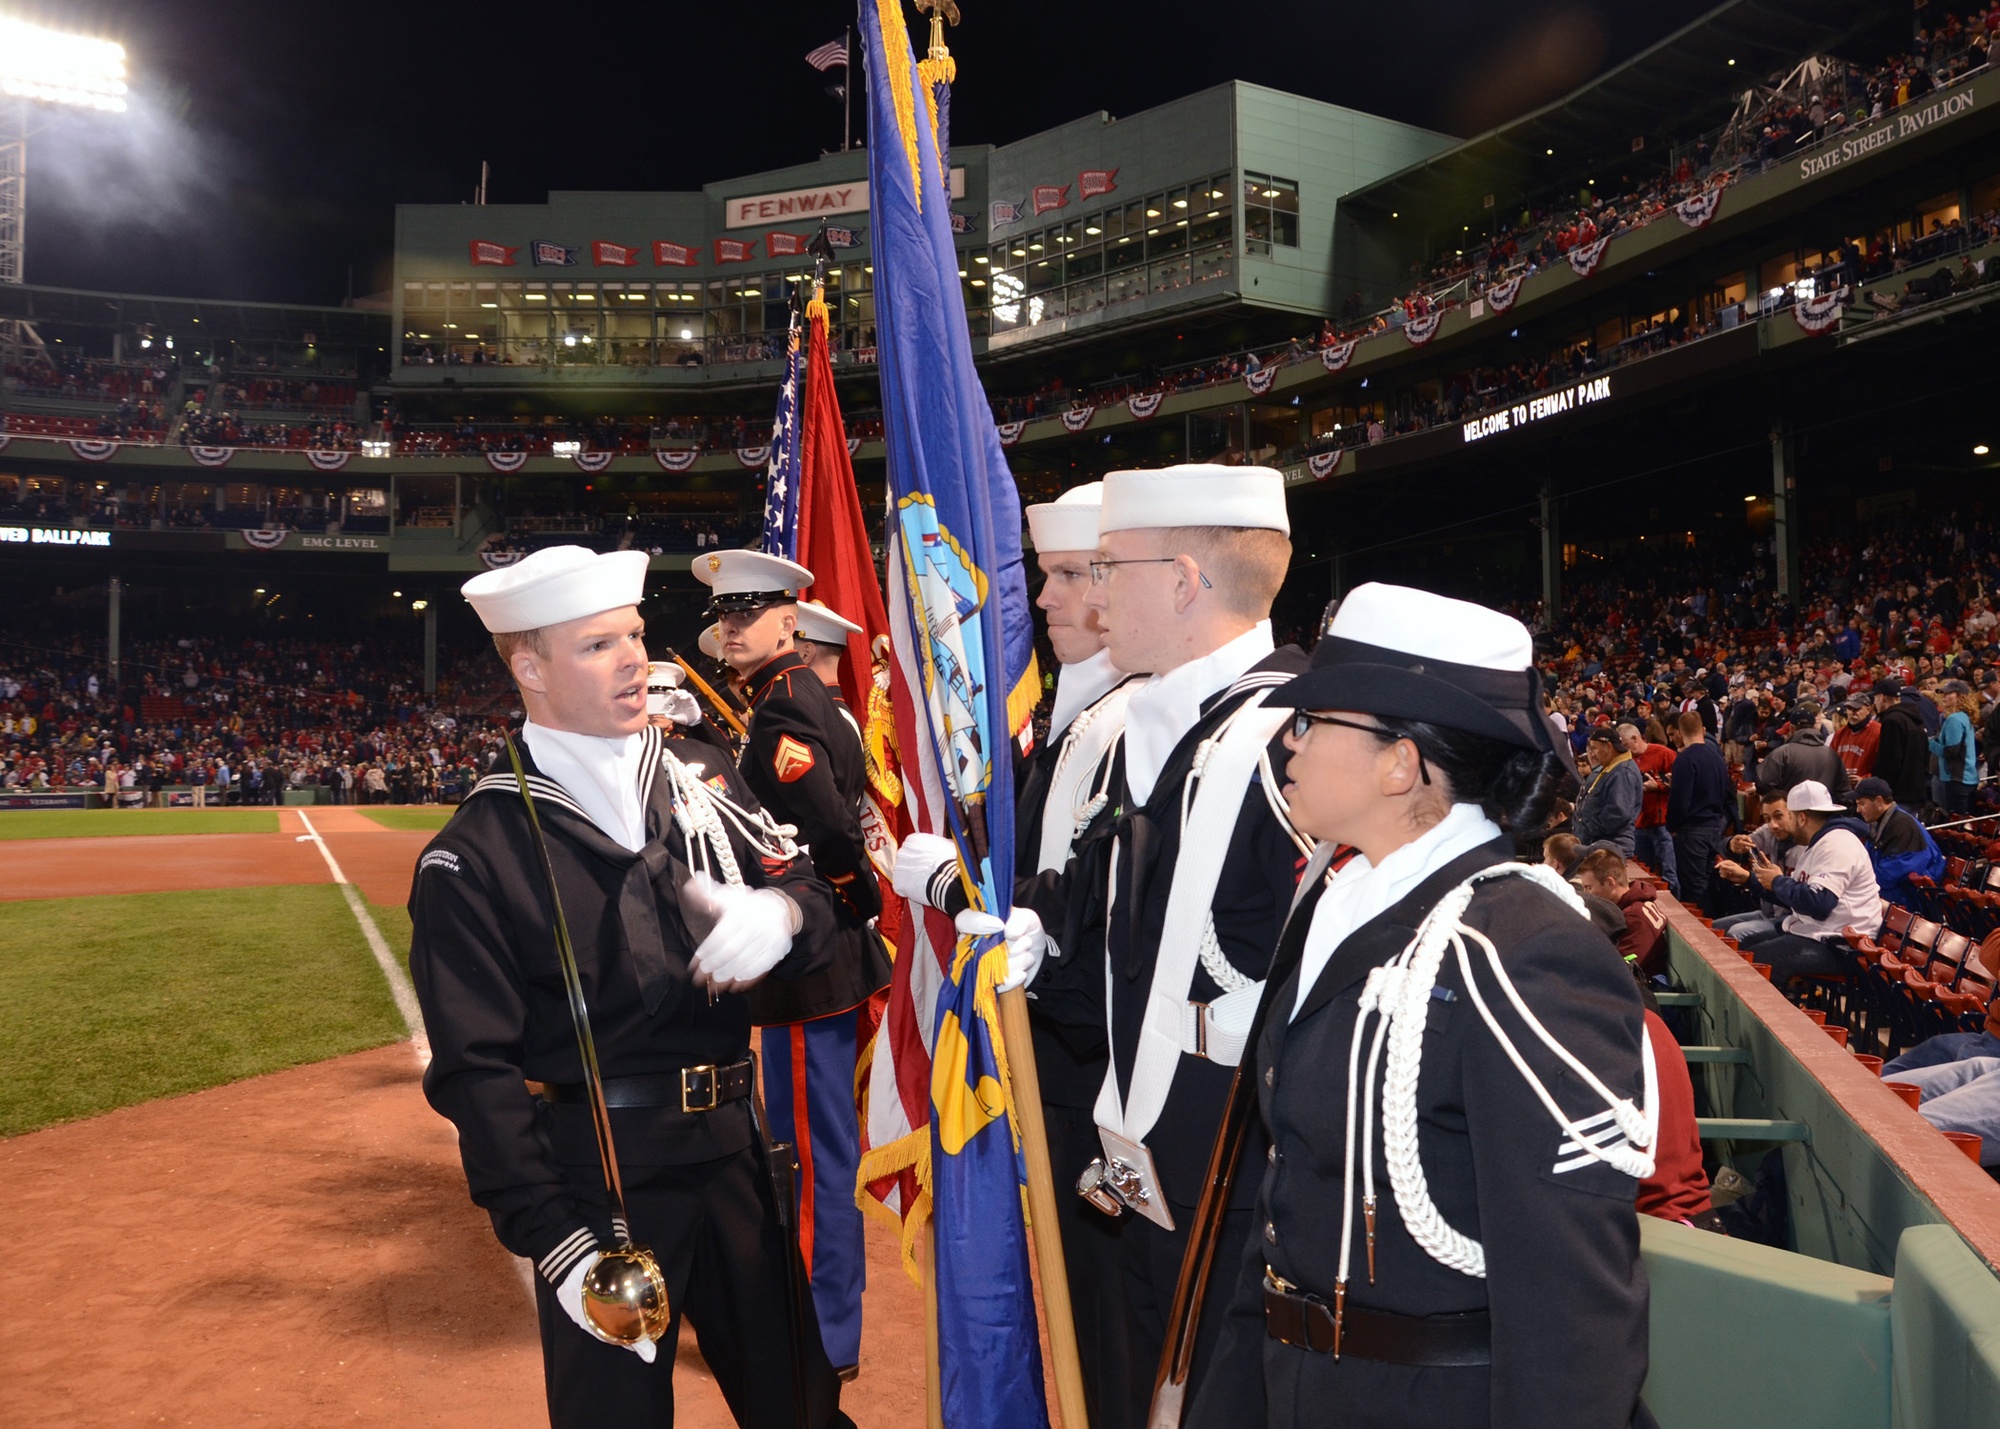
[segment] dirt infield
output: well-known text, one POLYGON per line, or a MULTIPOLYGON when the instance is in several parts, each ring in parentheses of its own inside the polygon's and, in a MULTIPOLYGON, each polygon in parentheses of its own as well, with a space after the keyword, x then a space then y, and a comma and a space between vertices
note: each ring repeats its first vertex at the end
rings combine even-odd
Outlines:
MULTIPOLYGON (((0 1425, 136 1422, 204 1426, 227 1423, 522 1426, 545 1423, 534 1312, 521 1264, 497 1246, 486 1217, 468 1202, 453 1130, 424 1103, 410 1045, 397 1044, 0 1141, 0 1205, 8 1208, 10 1251, 0 1262, 0 1288, 18 1327, 0 1343, 0 1425)), ((39 898, 331 881, 295 810, 285 810, 282 834, 29 840, 9 844, 0 898, 39 898)), ((923 1421, 923 1300, 899 1267, 892 1232, 871 1223, 862 1374, 844 1401, 865 1429, 916 1429, 923 1421)), ((404 903, 416 855, 430 835, 384 829, 352 809, 306 811, 344 871, 375 904, 404 903)), ((686 1335, 676 1367, 677 1421, 690 1429, 722 1429, 733 1422, 686 1335)))

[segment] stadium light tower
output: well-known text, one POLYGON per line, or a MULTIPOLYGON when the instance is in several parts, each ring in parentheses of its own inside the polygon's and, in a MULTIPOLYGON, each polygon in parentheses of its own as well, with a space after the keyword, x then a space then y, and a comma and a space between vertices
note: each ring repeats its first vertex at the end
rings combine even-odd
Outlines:
MULTIPOLYGON (((126 58, 124 48, 115 42, 43 27, 0 13, 0 284, 23 284, 26 207, 26 164, 30 114, 37 105, 119 112, 127 108, 126 58)), ((0 319, 0 355, 11 360, 42 346, 31 325, 17 319, 0 319)))

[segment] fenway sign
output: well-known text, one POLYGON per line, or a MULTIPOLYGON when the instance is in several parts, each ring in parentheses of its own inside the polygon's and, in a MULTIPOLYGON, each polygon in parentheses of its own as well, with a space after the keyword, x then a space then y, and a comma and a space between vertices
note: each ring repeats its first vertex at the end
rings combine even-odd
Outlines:
MULTIPOLYGON (((725 202, 725 227, 732 229, 763 226, 805 218, 840 215, 866 211, 870 208, 869 187, 867 180, 854 181, 795 190, 728 198, 725 202)), ((965 169, 954 166, 951 172, 951 198, 962 199, 966 191, 965 169)))

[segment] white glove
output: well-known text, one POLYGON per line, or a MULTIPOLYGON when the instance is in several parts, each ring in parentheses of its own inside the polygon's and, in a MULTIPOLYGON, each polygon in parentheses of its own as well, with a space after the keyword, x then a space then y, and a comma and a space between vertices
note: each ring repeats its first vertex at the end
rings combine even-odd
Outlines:
POLYGON ((998 933, 1004 935, 1008 966, 1007 974, 996 986, 996 992, 1006 992, 1029 984, 1036 975, 1051 945, 1038 914, 1031 908, 1017 904, 1005 922, 986 912, 968 909, 956 915, 955 926, 960 934, 978 937, 998 933))
POLYGON ((706 874, 695 873, 682 888, 681 895, 691 903, 696 916, 711 921, 711 931, 696 950, 690 964, 696 983, 719 993, 745 990, 769 973, 789 952, 797 929, 795 904, 779 891, 718 883, 706 874))
MULTIPOLYGON (((555 1291, 558 1302, 567 1315, 588 1335, 607 1344, 588 1318, 583 1306, 582 1283, 589 1270, 601 1257, 601 1253, 593 1253, 577 1263, 555 1291)), ((649 1364, 654 1362, 657 1352, 655 1343, 648 1338, 621 1348, 627 1348, 649 1364)))
POLYGON ((690 726, 700 723, 702 716, 700 705, 692 693, 682 689, 674 689, 664 692, 660 699, 661 708, 656 712, 649 713, 649 722, 659 725, 663 721, 669 725, 690 726))
POLYGON ((956 865, 958 861, 957 847, 949 837, 913 831, 902 841, 897 853, 892 879, 894 890, 903 897, 933 907, 939 906, 931 901, 931 885, 939 869, 947 864, 956 865))

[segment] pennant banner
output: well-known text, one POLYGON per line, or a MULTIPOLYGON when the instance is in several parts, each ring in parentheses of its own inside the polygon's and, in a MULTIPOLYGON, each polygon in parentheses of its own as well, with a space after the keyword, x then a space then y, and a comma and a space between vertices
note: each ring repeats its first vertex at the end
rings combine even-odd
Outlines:
POLYGON ((702 453, 698 449, 681 449, 675 450, 657 449, 652 453, 656 462, 663 470, 676 473, 684 472, 691 469, 702 453))
POLYGON ((1094 405, 1081 405, 1069 408, 1061 414, 1062 423, 1069 432, 1076 433, 1083 431, 1090 425, 1096 409, 1094 405))
POLYGON ((679 266, 684 267, 697 266, 699 259, 697 250, 685 245, 664 241, 655 241, 652 246, 655 266, 679 266))
POLYGON ((1690 228, 1698 230, 1705 227, 1715 217, 1725 185, 1719 183, 1674 205, 1674 211, 1679 219, 1690 228))
POLYGON ((755 257, 755 239, 746 240, 719 238, 714 241, 714 253, 717 264, 749 261, 755 257))
POLYGON ((469 244, 471 264, 475 266, 515 266, 515 256, 519 250, 518 246, 507 246, 496 242, 474 239, 469 244))
POLYGON ((75 456, 83 460, 95 463, 100 463, 110 460, 117 452, 119 445, 117 441, 98 439, 73 439, 67 442, 75 456))
POLYGON ((1419 346, 1425 345, 1434 337, 1440 326, 1446 312, 1442 308, 1420 317, 1415 317, 1408 320, 1403 329, 1405 336, 1412 345, 1419 346))
POLYGON ((971 216, 954 211, 950 216, 950 229, 955 234, 968 234, 974 231, 974 222, 971 216))
MULTIPOLYGON (((861 0, 866 56, 872 237, 889 509, 887 530, 892 702, 913 828, 950 836, 959 849, 975 906, 1004 921, 1013 904, 1014 757, 1040 691, 1022 560, 1020 502, 973 360, 965 309, 936 297, 956 290, 959 261, 949 223, 949 188, 934 114, 948 114, 949 90, 919 70, 898 0, 861 0)), ((870 1199, 902 1217, 906 1257, 926 1208, 933 1227, 932 1281, 938 1305, 937 1384, 941 1422, 959 1429, 1046 1429, 1048 1422, 1009 1081, 994 989, 1006 966, 1004 946, 994 937, 959 939, 943 916, 914 908, 873 1052, 861 1174, 870 1199)))
POLYGON ((190 445, 186 449, 191 458, 200 466, 208 468, 219 468, 228 464, 234 454, 234 448, 190 445))
POLYGON ((344 468, 352 457, 352 453, 347 451, 309 450, 306 453, 307 460, 314 469, 324 472, 336 472, 344 468))
POLYGON ((1079 172, 1078 189, 1079 198, 1087 199, 1116 191, 1115 177, 1119 170, 1088 169, 1079 172))
POLYGON ((1591 275, 1599 264, 1611 238, 1607 235, 1586 244, 1580 244, 1571 248, 1566 256, 1570 267, 1580 276, 1586 277, 1591 275))
POLYGON ((1129 396, 1126 400, 1128 410, 1134 419, 1142 421, 1152 418, 1159 410, 1164 400, 1165 392, 1151 392, 1129 396))
POLYGON ((246 529, 240 532, 246 544, 255 550, 266 551, 277 549, 283 544, 288 533, 285 528, 272 528, 246 529))
POLYGON ((764 466, 769 457, 771 449, 769 443, 735 449, 735 457, 744 468, 753 470, 764 466))
POLYGON ((1022 216, 1022 203, 995 200, 989 203, 989 227, 994 228, 1019 222, 1022 216))
POLYGON ((1350 339, 1321 350, 1319 355, 1323 365, 1328 372, 1339 372, 1349 364, 1358 344, 1358 339, 1350 339))
POLYGON ((851 249, 859 247, 862 230, 855 227, 827 225, 822 231, 825 235, 829 246, 835 249, 851 249))
POLYGON ((1010 447, 1018 441, 1027 424, 1025 421, 1012 421, 996 425, 996 431, 1003 447, 1010 447))
POLYGON ((1277 372, 1276 366, 1265 366, 1260 368, 1246 372, 1244 377, 1245 385, 1253 395, 1266 395, 1273 385, 1277 372))
POLYGON ((1070 185, 1040 185, 1033 188, 1031 193, 1032 211, 1036 215, 1068 206, 1069 201, 1068 196, 1070 185))
POLYGON ((1308 470, 1315 480, 1324 480, 1330 477, 1339 464, 1342 454, 1338 451, 1312 454, 1307 459, 1308 470))
POLYGON ((575 266, 579 249, 544 240, 536 240, 531 243, 531 261, 534 266, 575 266))
POLYGON ((527 458, 526 453, 516 451, 508 452, 485 452, 485 459, 493 471, 504 473, 511 473, 521 470, 527 458))
POLYGON ((1832 293, 1796 302, 1793 309, 1798 325, 1809 334, 1822 335, 1838 326, 1849 291, 1844 286, 1832 293))
POLYGON ((637 266, 642 251, 639 247, 623 245, 595 239, 590 245, 593 265, 598 266, 637 266))
POLYGON ((811 236, 775 231, 765 235, 766 254, 771 257, 790 256, 798 256, 806 254, 811 236))
POLYGON ((614 459, 616 453, 592 451, 579 451, 572 458, 576 466, 587 473, 599 473, 608 468, 614 459))
POLYGON ((850 457, 858 453, 864 443, 862 438, 851 436, 846 438, 846 444, 850 457))
POLYGON ((1523 275, 1517 275, 1488 289, 1485 295, 1489 307, 1494 314, 1504 313, 1513 306, 1523 281, 1523 275))

